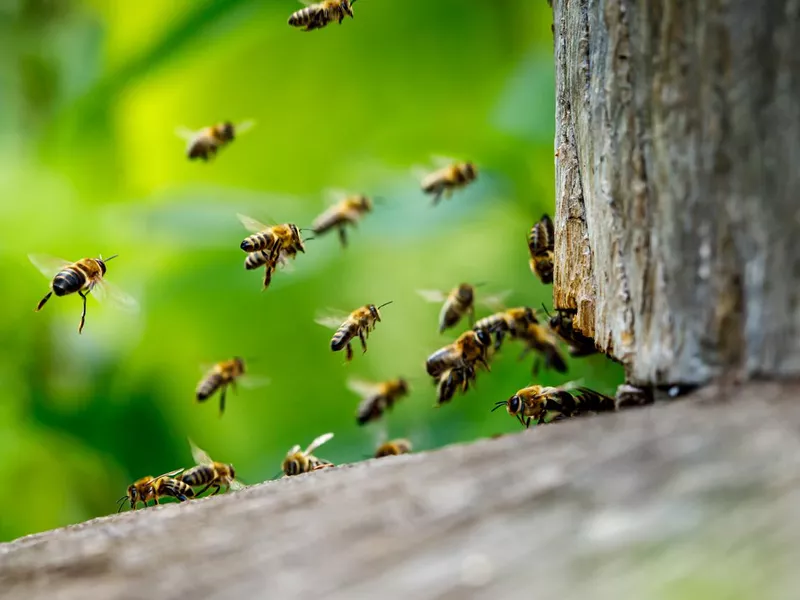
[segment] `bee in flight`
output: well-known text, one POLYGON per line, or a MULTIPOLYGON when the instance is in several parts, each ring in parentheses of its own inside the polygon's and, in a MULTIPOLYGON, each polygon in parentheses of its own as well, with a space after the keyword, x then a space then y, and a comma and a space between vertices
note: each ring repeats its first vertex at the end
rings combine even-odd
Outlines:
POLYGON ((320 29, 337 20, 340 25, 346 16, 354 18, 352 7, 356 0, 323 0, 319 2, 312 3, 308 0, 300 0, 306 7, 295 12, 289 18, 288 22, 289 26, 301 28, 305 31, 310 31, 316 29, 320 29))
POLYGON ((199 497, 207 490, 213 486, 214 490, 211 495, 217 494, 222 487, 235 491, 242 490, 245 486, 235 478, 235 471, 233 465, 214 461, 210 458, 208 454, 193 443, 190 438, 189 442, 192 455, 196 465, 175 478, 194 488, 205 485, 199 492, 194 493, 194 497, 199 497))
POLYGON ((397 401, 409 393, 409 384, 404 378, 398 378, 379 383, 372 383, 350 378, 347 384, 350 389, 362 397, 362 401, 357 408, 356 418, 358 425, 364 425, 369 422, 378 420, 383 416, 384 412, 391 409, 397 401))
POLYGON ((616 410, 616 403, 615 399, 585 387, 575 387, 568 384, 558 387, 548 387, 537 385, 530 386, 520 390, 507 400, 496 403, 492 411, 505 407, 509 415, 516 417, 527 429, 534 418, 539 425, 545 423, 548 417, 553 421, 591 413, 611 411, 616 410))
POLYGON ((268 226, 248 216, 237 214, 238 218, 245 228, 253 234, 241 241, 240 248, 248 253, 245 262, 245 269, 252 270, 265 265, 265 275, 263 289, 267 289, 271 281, 272 275, 278 266, 287 264, 289 258, 294 259, 299 251, 305 254, 305 246, 299 228, 294 224, 290 223, 268 226))
POLYGON ((282 464, 282 470, 285 476, 293 476, 324 468, 335 466, 329 461, 315 457, 311 453, 328 441, 333 437, 333 433, 326 433, 316 438, 304 451, 300 452, 300 446, 296 445, 291 448, 287 454, 282 464))
POLYGON ((234 140, 236 136, 248 131, 254 125, 254 121, 248 121, 235 125, 230 120, 196 131, 192 131, 182 127, 176 128, 176 134, 187 141, 186 154, 190 161, 199 158, 205 161, 215 157, 219 149, 227 145, 234 140))
POLYGON ((35 312, 40 311, 52 295, 61 296, 77 293, 82 298, 83 304, 78 330, 80 335, 85 324, 87 296, 90 292, 95 298, 101 301, 108 298, 110 302, 123 309, 133 311, 138 310, 138 304, 132 297, 107 282, 104 278, 106 271, 106 263, 117 256, 117 254, 105 259, 101 257, 95 258, 84 258, 75 262, 66 261, 62 259, 44 255, 30 254, 29 258, 42 274, 51 279, 50 290, 37 305, 35 312))
POLYGON ((236 391, 237 382, 241 382, 247 387, 253 387, 268 383, 270 379, 245 376, 245 363, 243 358, 239 357, 234 358, 216 363, 205 375, 200 381, 196 389, 196 398, 198 402, 203 402, 212 396, 215 392, 220 391, 220 417, 224 413, 227 389, 229 385, 236 391))
POLYGON ((126 500, 130 502, 131 509, 135 510, 138 502, 142 502, 147 508, 149 500, 154 500, 155 504, 159 504, 159 498, 173 497, 182 502, 194 496, 193 489, 187 484, 173 477, 184 470, 178 469, 154 478, 150 476, 143 477, 129 486, 126 495, 118 500, 119 507, 117 513, 121 510, 126 500))
POLYGON ((447 369, 457 368, 455 369, 474 367, 475 363, 480 363, 488 370, 488 349, 491 343, 491 336, 483 330, 468 330, 462 334, 452 343, 441 348, 429 356, 426 362, 426 370, 430 376, 438 379, 447 369))
POLYGON ((483 331, 490 335, 495 335, 494 350, 499 350, 506 335, 516 338, 527 329, 528 324, 533 323, 538 323, 538 319, 534 310, 528 307, 523 306, 499 311, 479 320, 474 326, 474 331, 483 331))
MULTIPOLYGON (((474 284, 462 283, 446 294, 439 290, 417 290, 418 294, 427 301, 432 302, 443 303, 439 316, 439 333, 456 326, 464 316, 468 316, 471 326, 474 322, 475 300, 475 288, 484 284, 474 284)), ((505 292, 485 299, 483 304, 494 304, 500 302, 509 292, 505 292)))
MULTIPOLYGON (((552 369, 558 372, 563 373, 567 371, 567 365, 552 333, 542 325, 532 322, 528 322, 523 330, 517 332, 516 337, 525 344, 525 348, 521 354, 520 359, 524 357, 528 352, 533 351, 538 353, 543 357, 545 369, 552 369)), ((538 359, 534 362, 533 369, 534 376, 539 370, 540 362, 538 359)))
POLYGON ((319 215, 312 223, 312 230, 317 235, 321 235, 335 228, 338 230, 340 242, 343 248, 347 246, 347 226, 355 227, 362 217, 373 209, 372 200, 364 195, 349 195, 343 194, 343 198, 319 215))
POLYGON ((570 355, 574 357, 584 357, 597 353, 598 351, 594 344, 594 340, 575 329, 573 324, 575 311, 560 309, 556 310, 556 314, 550 315, 546 308, 544 309, 549 319, 549 327, 554 332, 563 340, 568 344, 570 355))
MULTIPOLYGON (((428 174, 422 178, 421 187, 423 192, 433 196, 433 205, 437 205, 443 195, 449 198, 454 190, 465 187, 477 178, 477 169, 472 162, 453 161, 433 172, 428 174)), ((446 159, 439 159, 440 163, 446 159)))
POLYGON ((356 336, 360 340, 363 352, 367 351, 366 339, 370 331, 374 330, 376 323, 381 321, 379 309, 393 302, 389 301, 377 307, 373 304, 369 304, 352 311, 343 321, 341 316, 324 316, 317 319, 318 324, 337 329, 331 340, 330 346, 332 351, 339 351, 346 348, 346 360, 350 361, 353 357, 352 341, 356 336))
POLYGON ((546 213, 531 229, 528 236, 528 245, 530 256, 530 267, 532 272, 545 284, 550 284, 553 282, 554 236, 554 227, 551 219, 546 213))
POLYGON ((376 450, 374 457, 379 458, 387 456, 398 455, 409 453, 412 451, 412 443, 407 439, 400 438, 391 440, 380 445, 376 450))
POLYGON ((456 392, 460 390, 462 394, 466 393, 469 389, 471 382, 473 386, 476 378, 476 369, 472 366, 457 368, 450 368, 441 373, 438 378, 437 387, 437 407, 452 400, 456 392))

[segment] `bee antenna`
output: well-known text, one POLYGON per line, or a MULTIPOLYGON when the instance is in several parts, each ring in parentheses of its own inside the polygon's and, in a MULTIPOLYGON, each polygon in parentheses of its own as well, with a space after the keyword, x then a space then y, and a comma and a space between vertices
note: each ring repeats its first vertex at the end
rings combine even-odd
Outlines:
POLYGON ((379 309, 383 307, 392 303, 393 303, 393 301, 389 301, 377 307, 377 309, 379 309))
POLYGON ((118 505, 118 508, 117 513, 119 513, 124 505, 124 501, 129 497, 127 495, 122 497, 117 501, 118 505))
POLYGON ((542 307, 545 312, 549 319, 552 315, 549 312, 545 305, 542 302, 542 307))
POLYGON ((100 257, 99 257, 101 261, 106 262, 107 262, 119 256, 118 254, 116 254, 104 259, 103 259, 101 254, 100 257))
POLYGON ((487 284, 487 282, 481 282, 473 285, 473 287, 481 287, 487 284))
POLYGON ((502 407, 507 405, 507 401, 500 401, 496 403, 494 408, 490 410, 493 412, 498 409, 502 407))
POLYGON ((305 242, 314 240, 317 238, 314 236, 310 237, 308 237, 303 239, 304 244, 305 242))

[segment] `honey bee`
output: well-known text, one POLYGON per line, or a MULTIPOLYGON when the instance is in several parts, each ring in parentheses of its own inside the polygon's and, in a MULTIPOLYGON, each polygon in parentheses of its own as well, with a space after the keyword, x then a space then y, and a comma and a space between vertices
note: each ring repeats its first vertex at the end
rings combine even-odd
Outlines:
POLYGON ((574 311, 564 310, 563 309, 557 310, 555 315, 550 315, 545 307, 545 311, 549 319, 549 326, 556 334, 568 344, 570 355, 574 357, 583 357, 598 353, 593 339, 576 330, 573 325, 574 311))
POLYGON ((194 496, 194 491, 189 485, 173 477, 184 470, 178 469, 154 478, 150 476, 143 477, 129 486, 126 495, 118 500, 118 513, 127 499, 130 503, 131 510, 135 510, 138 502, 142 502, 147 508, 149 500, 153 499, 156 505, 160 503, 158 498, 173 497, 182 502, 194 496))
POLYGON ((278 266, 287 266, 289 258, 295 258, 298 252, 305 253, 305 246, 298 227, 294 224, 290 223, 268 226, 247 216, 238 214, 238 218, 247 229, 254 233, 242 241, 240 245, 241 249, 248 253, 244 263, 247 270, 251 270, 264 266, 265 272, 262 291, 267 289, 271 282, 271 278, 278 266))
POLYGON ((464 187, 474 181, 477 177, 477 170, 475 166, 472 162, 463 162, 455 161, 427 175, 422 179, 421 184, 422 191, 433 196, 433 205, 437 205, 443 195, 449 198, 454 190, 464 187))
POLYGON ((528 245, 530 256, 530 267, 532 272, 545 284, 551 284, 553 281, 554 236, 554 229, 553 222, 546 213, 531 229, 528 238, 528 245))
POLYGON ((205 485, 201 491, 194 493, 195 497, 199 497, 207 490, 213 486, 214 490, 211 495, 217 494, 223 486, 234 491, 242 490, 245 486, 235 478, 235 471, 233 465, 214 461, 210 458, 208 454, 189 440, 192 455, 196 465, 175 478, 194 488, 205 485))
POLYGON ((311 228, 316 235, 321 235, 336 227, 338 231, 340 243, 343 248, 347 246, 347 225, 355 227, 359 221, 364 215, 372 210, 373 206, 371 199, 363 195, 349 195, 327 209, 314 220, 311 228))
MULTIPOLYGON (((567 366, 553 336, 548 329, 543 326, 536 323, 529 322, 524 330, 517 332, 516 337, 525 343, 525 347, 520 358, 524 357, 529 351, 534 351, 542 355, 544 359, 544 365, 546 369, 552 369, 562 373, 567 371, 567 366)), ((537 375, 539 368, 539 361, 534 362, 533 373, 537 375)))
POLYGON ((531 421, 535 419, 538 424, 543 424, 549 415, 553 421, 589 413, 612 411, 616 410, 616 404, 615 399, 585 387, 572 387, 568 384, 560 387, 546 387, 538 385, 529 386, 520 390, 506 401, 497 402, 492 411, 505 407, 509 415, 516 417, 526 428, 530 426, 531 421))
POLYGON ((474 383, 476 376, 476 370, 472 365, 465 367, 447 369, 439 375, 437 383, 437 405, 440 406, 452 400, 456 392, 460 390, 462 394, 467 392, 471 383, 474 383))
POLYGON ((398 455, 409 453, 412 451, 412 443, 408 439, 398 438, 384 443, 379 446, 376 451, 374 457, 379 458, 387 456, 398 455))
POLYGON ((508 334, 513 338, 518 337, 520 333, 525 331, 529 323, 539 323, 535 311, 528 307, 523 306, 500 311, 479 320, 472 328, 476 331, 484 331, 489 334, 495 336, 494 350, 499 350, 506 334, 508 334))
POLYGON ((491 336, 484 330, 468 330, 460 335, 454 342, 441 348, 429 356, 426 362, 427 373, 434 378, 439 378, 447 369, 472 367, 477 362, 481 364, 488 370, 487 354, 491 341, 491 336))
POLYGON ((176 128, 176 134, 187 141, 186 155, 191 160, 200 158, 205 161, 215 157, 219 149, 227 145, 234 140, 236 135, 240 135, 248 130, 254 125, 254 121, 246 121, 237 125, 229 121, 221 123, 196 131, 192 131, 182 127, 176 128))
POLYGON ((299 0, 307 7, 294 12, 287 21, 290 26, 300 28, 304 31, 310 31, 316 29, 320 29, 337 20, 340 25, 346 16, 354 18, 352 7, 356 0, 323 0, 312 4, 309 0, 299 0))
POLYGON ((78 329, 79 335, 84 327, 87 307, 87 294, 91 293, 97 299, 101 301, 107 299, 118 307, 127 310, 134 311, 138 309, 138 304, 134 299, 124 292, 107 282, 104 278, 106 271, 106 263, 117 256, 117 254, 105 259, 101 257, 95 258, 86 258, 73 262, 45 255, 31 254, 28 259, 50 280, 50 290, 38 304, 34 312, 40 311, 52 295, 63 296, 77 292, 82 299, 83 305, 78 329))
POLYGON ((340 316, 327 316, 321 317, 316 320, 319 324, 337 329, 331 340, 330 346, 332 351, 339 351, 346 348, 346 360, 349 361, 353 359, 352 340, 357 336, 360 340, 363 352, 367 351, 366 339, 371 331, 375 328, 376 323, 381 321, 379 309, 393 302, 389 301, 377 307, 373 304, 368 304, 353 311, 342 321, 340 316))
POLYGON ((380 419, 386 410, 390 410, 397 401, 409 393, 409 384, 404 378, 398 378, 379 383, 370 383, 355 379, 350 379, 347 384, 349 388, 363 398, 357 409, 356 418, 358 425, 364 425, 369 422, 380 419))
POLYGON ((331 462, 313 456, 311 453, 328 441, 333 437, 333 433, 327 433, 318 437, 301 453, 299 445, 292 446, 282 464, 282 470, 285 476, 292 476, 297 475, 315 470, 334 466, 331 462))
POLYGON ((220 391, 220 416, 224 413, 226 396, 228 386, 233 387, 236 391, 236 380, 245 374, 245 364, 243 359, 239 357, 235 357, 232 359, 219 362, 209 371, 199 383, 196 389, 196 398, 198 402, 202 402, 206 400, 210 397, 218 390, 220 391))
MULTIPOLYGON (((443 333, 446 329, 454 327, 459 323, 464 316, 468 316, 471 326, 474 322, 475 300, 475 289, 483 284, 471 285, 467 283, 462 283, 446 294, 439 290, 417 290, 418 294, 429 302, 443 303, 439 316, 439 333, 443 333)), ((509 291, 485 298, 481 303, 491 305, 499 304, 509 291)))

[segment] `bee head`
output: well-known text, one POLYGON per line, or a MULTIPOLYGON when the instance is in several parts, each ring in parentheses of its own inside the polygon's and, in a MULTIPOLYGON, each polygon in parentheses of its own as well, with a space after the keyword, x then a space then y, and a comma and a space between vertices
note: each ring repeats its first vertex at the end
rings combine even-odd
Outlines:
POLYGON ((491 345, 491 337, 489 333, 484 329, 476 329, 475 332, 476 338, 480 345, 484 347, 487 347, 491 345))
POLYGON ((409 391, 409 385, 406 379, 402 378, 400 378, 397 383, 399 391, 404 394, 407 394, 409 391))
POLYGON ((136 485, 132 485, 128 487, 128 488, 126 497, 129 501, 131 509, 134 509, 137 501, 138 501, 139 497, 138 491, 136 485))
POLYGON ((237 356, 233 359, 238 368, 241 373, 243 373, 245 369, 245 363, 243 358, 237 356))
POLYGON ((235 470, 233 466, 234 465, 227 465, 227 467, 230 479, 235 479, 235 470))
POLYGON ((355 2, 357 0, 343 0, 342 5, 343 9, 347 15, 351 17, 351 18, 355 18, 352 10, 352 6, 355 2))
POLYGON ((373 204, 371 200, 366 196, 363 195, 359 197, 359 207, 366 212, 370 212, 373 208, 373 204))
POLYGON ((464 165, 464 172, 467 179, 472 180, 476 179, 477 175, 477 170, 473 162, 466 162, 464 165))
POLYGON ((221 131, 221 136, 224 140, 229 141, 233 140, 235 136, 235 128, 232 122, 227 121, 222 124, 221 131))
POLYGON ((389 301, 377 307, 371 303, 369 306, 369 310, 371 315, 375 320, 380 321, 380 316, 379 309, 387 305, 392 303, 394 301, 389 301))
POLYGON ((463 283, 458 286, 457 296, 460 302, 467 304, 471 304, 473 300, 474 294, 474 289, 472 285, 465 283, 463 283))

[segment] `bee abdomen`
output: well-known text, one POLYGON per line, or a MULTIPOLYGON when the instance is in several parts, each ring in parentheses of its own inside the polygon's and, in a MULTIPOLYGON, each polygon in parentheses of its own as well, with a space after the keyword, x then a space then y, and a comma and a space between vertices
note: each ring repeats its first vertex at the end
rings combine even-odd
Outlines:
POLYGON ((162 492, 167 495, 177 498, 182 501, 185 498, 194 497, 194 490, 188 484, 176 479, 171 479, 166 481, 162 485, 162 492))
POLYGON ((257 252, 252 252, 248 254, 244 262, 246 270, 253 270, 258 268, 264 265, 268 262, 268 257, 262 250, 257 252))
POLYGON ((215 475, 214 469, 207 465, 199 465, 185 472, 178 478, 189 486, 196 486, 203 485, 214 479, 215 475))
POLYGON ((62 296, 79 291, 84 285, 86 281, 86 276, 81 272, 72 268, 68 268, 58 273, 53 280, 52 287, 56 296, 62 296))
POLYGON ((241 249, 247 252, 255 252, 271 248, 273 235, 268 232, 260 232, 247 237, 240 244, 241 249))
POLYGON ((288 20, 288 25, 296 27, 300 27, 308 25, 313 20, 317 10, 315 7, 307 7, 293 13, 288 20))
POLYGON ((355 329, 351 324, 343 324, 337 331, 331 339, 331 350, 338 351, 344 348, 347 344, 356 334, 355 329))
POLYGON ((213 394, 219 387, 222 384, 223 380, 222 376, 218 373, 213 373, 200 383, 196 391, 196 396, 198 401, 202 401, 205 400, 213 394))

